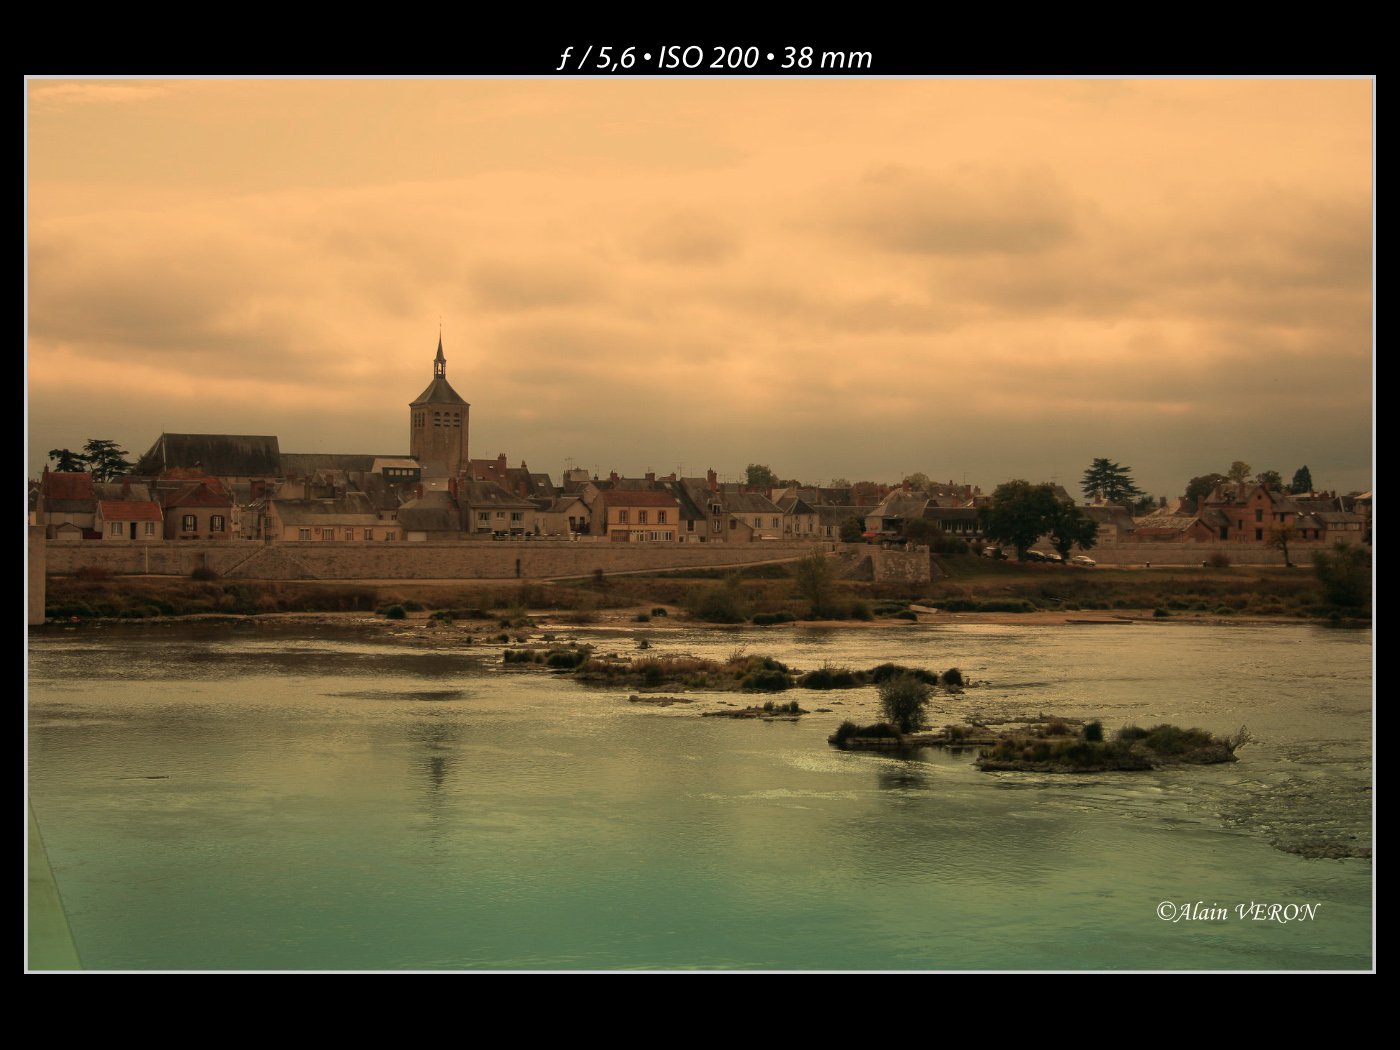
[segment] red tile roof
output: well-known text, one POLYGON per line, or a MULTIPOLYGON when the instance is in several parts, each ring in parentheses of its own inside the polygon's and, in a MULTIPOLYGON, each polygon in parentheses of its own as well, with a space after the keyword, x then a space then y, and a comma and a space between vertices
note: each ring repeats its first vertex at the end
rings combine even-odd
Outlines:
POLYGON ((50 472, 44 475, 44 497, 52 499, 93 499, 92 474, 83 472, 50 472))
POLYGON ((164 501, 164 507, 231 507, 231 502, 216 479, 204 479, 192 484, 184 486, 174 493, 167 495, 164 501))
POLYGON ((99 501, 100 514, 104 520, 111 521, 117 520, 126 521, 163 521, 163 515, 159 506, 153 502, 121 501, 99 501))

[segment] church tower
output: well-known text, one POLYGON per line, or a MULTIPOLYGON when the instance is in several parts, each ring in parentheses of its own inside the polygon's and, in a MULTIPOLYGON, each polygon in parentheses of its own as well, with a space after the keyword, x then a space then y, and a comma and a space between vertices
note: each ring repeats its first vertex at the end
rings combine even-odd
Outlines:
POLYGON ((469 468, 468 448, 469 406, 452 388, 446 378, 446 363, 440 335, 433 371, 433 380, 424 392, 411 403, 410 454, 425 468, 430 464, 436 464, 450 476, 463 476, 469 468))

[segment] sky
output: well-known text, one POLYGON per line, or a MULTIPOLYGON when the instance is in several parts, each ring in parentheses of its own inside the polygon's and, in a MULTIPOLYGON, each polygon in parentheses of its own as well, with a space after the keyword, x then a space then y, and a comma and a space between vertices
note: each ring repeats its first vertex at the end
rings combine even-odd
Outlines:
POLYGON ((37 477, 50 450, 108 438, 138 457, 163 433, 276 434, 283 452, 407 454, 409 403, 428 386, 440 332, 451 384, 471 405, 471 456, 507 458, 558 478, 566 467, 740 479, 750 462, 811 484, 836 479, 894 482, 913 472, 990 489, 1014 477, 1077 486, 1095 457, 1122 463, 1149 494, 1179 496, 1190 478, 1243 462, 1290 477, 1306 464, 1317 487, 1369 491, 1373 479, 1373 82, 1365 79, 1182 80, 682 79, 233 80, 27 80, 28 472, 37 477))

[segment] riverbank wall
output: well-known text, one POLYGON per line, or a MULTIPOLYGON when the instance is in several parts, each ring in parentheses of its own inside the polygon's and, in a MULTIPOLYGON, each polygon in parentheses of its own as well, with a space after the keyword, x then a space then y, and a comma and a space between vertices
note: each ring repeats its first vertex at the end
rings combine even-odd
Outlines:
POLYGON ((199 568, 211 570, 224 579, 275 580, 467 579, 540 579, 589 576, 600 570, 606 574, 694 568, 735 568, 767 562, 799 559, 818 546, 825 550, 849 546, 864 553, 864 545, 768 542, 748 544, 624 544, 535 541, 495 542, 391 543, 226 543, 145 545, 48 543, 48 573, 72 574, 88 568, 118 575, 187 575, 199 568))

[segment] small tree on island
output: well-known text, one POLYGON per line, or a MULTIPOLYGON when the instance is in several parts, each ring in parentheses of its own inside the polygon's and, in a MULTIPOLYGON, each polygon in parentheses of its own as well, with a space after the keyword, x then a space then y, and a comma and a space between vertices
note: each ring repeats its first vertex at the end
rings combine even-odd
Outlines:
POLYGON ((899 729, 901 733, 909 733, 923 727, 925 714, 932 692, 931 687, 916 677, 907 673, 902 673, 886 679, 877 686, 881 709, 885 721, 899 729))
POLYGON ((811 612, 815 615, 831 607, 835 591, 835 571, 824 550, 815 549, 797 562, 795 569, 796 584, 799 595, 811 603, 811 612))

